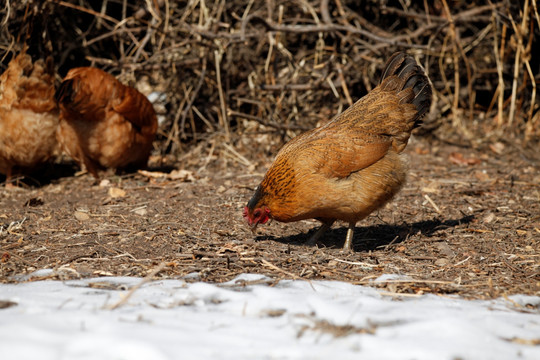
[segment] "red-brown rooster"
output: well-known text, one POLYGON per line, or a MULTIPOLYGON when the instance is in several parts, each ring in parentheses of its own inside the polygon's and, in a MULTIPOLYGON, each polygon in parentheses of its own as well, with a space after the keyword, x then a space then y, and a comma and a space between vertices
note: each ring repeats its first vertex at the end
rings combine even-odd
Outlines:
POLYGON ((81 165, 84 165, 89 172, 98 178, 98 170, 109 168, 120 169, 145 167, 152 148, 152 144, 157 128, 157 119, 153 106, 144 95, 135 89, 124 85, 111 75, 99 69, 90 67, 70 69, 56 93, 56 97, 60 108, 60 124, 58 132, 58 138, 65 151, 81 165))
POLYGON ((253 229, 259 224, 264 224, 270 219, 286 222, 315 218, 324 223, 309 241, 313 244, 337 219, 349 223, 344 249, 351 251, 355 224, 388 202, 400 189, 406 180, 407 162, 401 153, 406 146, 412 130, 419 124, 422 117, 430 108, 432 91, 429 80, 412 56, 400 52, 395 54, 388 60, 379 85, 341 114, 325 125, 302 134, 289 141, 281 150, 242 213, 253 229))
POLYGON ((54 77, 52 67, 49 60, 45 61, 41 59, 33 62, 25 47, 19 54, 10 61, 6 70, 0 77, 0 172, 6 175, 6 187, 13 186, 11 182, 14 171, 25 170, 30 170, 37 165, 43 163, 53 155, 57 145, 55 134, 58 126, 58 110, 54 96, 54 77))

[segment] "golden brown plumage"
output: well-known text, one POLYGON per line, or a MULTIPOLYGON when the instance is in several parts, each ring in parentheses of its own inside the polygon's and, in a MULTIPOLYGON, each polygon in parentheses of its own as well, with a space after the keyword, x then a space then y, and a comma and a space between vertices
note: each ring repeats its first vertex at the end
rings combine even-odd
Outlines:
POLYGON ((90 67, 72 68, 66 76, 56 94, 60 109, 60 122, 58 137, 65 151, 81 165, 83 164, 89 172, 98 178, 98 170, 106 168, 113 168, 118 169, 132 167, 138 168, 146 166, 157 128, 157 118, 152 105, 145 96, 133 88, 124 85, 111 75, 99 69, 90 67))
POLYGON ((405 147, 413 129, 431 105, 431 86, 423 71, 411 56, 397 52, 388 61, 379 85, 341 114, 325 125, 297 136, 282 148, 253 196, 244 210, 244 216, 253 228, 259 223, 264 223, 270 218, 284 222, 314 218, 323 222, 323 227, 312 237, 314 242, 336 219, 350 223, 344 248, 348 250, 352 249, 352 238, 355 224, 390 200, 400 189, 406 179, 407 163, 400 154, 405 147))
POLYGON ((40 59, 33 63, 25 48, 9 62, 7 70, 0 76, 0 172, 6 174, 6 185, 11 186, 11 179, 14 169, 28 170, 52 157, 57 145, 55 134, 58 124, 58 110, 54 96, 54 77, 50 66, 40 59))

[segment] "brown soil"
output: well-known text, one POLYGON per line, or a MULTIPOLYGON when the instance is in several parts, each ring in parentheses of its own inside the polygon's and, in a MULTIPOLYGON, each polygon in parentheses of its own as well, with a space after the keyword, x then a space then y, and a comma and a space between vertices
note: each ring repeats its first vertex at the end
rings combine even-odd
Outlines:
POLYGON ((242 161, 235 162, 232 157, 208 155, 208 166, 181 164, 193 172, 194 179, 188 180, 159 175, 154 168, 151 177, 140 173, 122 176, 104 174, 106 181, 98 185, 88 173, 77 177, 69 164, 56 164, 52 170, 66 175, 47 180, 47 171, 39 181, 47 183, 39 187, 21 184, 16 190, 0 188, 0 282, 14 282, 39 269, 54 269, 54 274, 30 279, 55 278, 63 279, 103 276, 145 276, 158 266, 163 267, 156 277, 176 278, 191 274, 193 279, 216 282, 228 281, 240 273, 261 273, 276 278, 343 280, 352 283, 384 287, 387 292, 413 295, 422 293, 459 294, 467 297, 486 298, 518 293, 540 295, 540 162, 537 155, 527 153, 508 144, 493 144, 482 151, 442 144, 434 145, 425 139, 414 138, 407 148, 411 161, 409 182, 395 200, 357 225, 354 254, 340 252, 346 232, 344 224, 335 225, 316 248, 303 244, 318 226, 316 220, 288 224, 272 223, 268 226, 259 226, 257 234, 253 235, 242 219, 242 209, 272 159, 255 160, 252 154, 242 161), (376 283, 372 281, 383 274, 401 274, 409 277, 376 283), (248 167, 240 162, 257 162, 256 166, 248 167))

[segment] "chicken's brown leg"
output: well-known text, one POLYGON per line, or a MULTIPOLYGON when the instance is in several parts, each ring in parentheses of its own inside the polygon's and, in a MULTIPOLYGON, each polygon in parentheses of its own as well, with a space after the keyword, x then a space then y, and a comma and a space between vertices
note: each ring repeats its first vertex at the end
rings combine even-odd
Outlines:
POLYGON ((322 226, 318 229, 314 235, 306 242, 306 245, 312 246, 316 245, 317 242, 324 233, 331 227, 335 220, 332 220, 328 222, 323 222, 322 226))
POLYGON ((348 252, 352 252, 353 250, 353 239, 356 222, 350 222, 349 225, 347 233, 345 242, 343 247, 343 251, 348 252))

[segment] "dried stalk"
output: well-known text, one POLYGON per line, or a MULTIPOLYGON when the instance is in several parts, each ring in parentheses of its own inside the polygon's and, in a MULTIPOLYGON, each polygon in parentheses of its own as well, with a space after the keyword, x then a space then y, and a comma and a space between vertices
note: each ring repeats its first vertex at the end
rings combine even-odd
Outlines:
POLYGON ((225 98, 221 80, 221 62, 223 53, 221 49, 219 49, 214 51, 214 53, 216 72, 217 84, 219 96, 219 100, 221 109, 221 113, 220 122, 225 130, 226 140, 230 142, 230 135, 231 137, 230 131, 226 108, 225 98))

